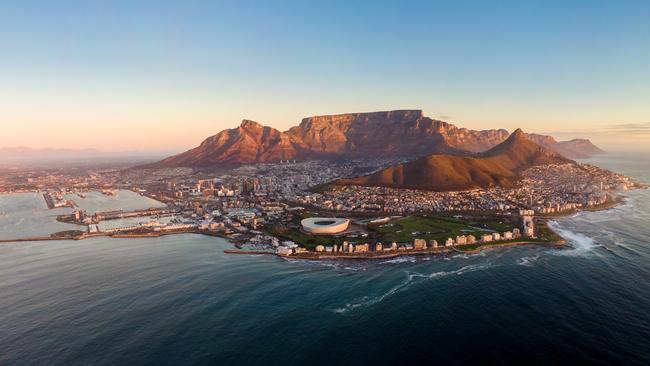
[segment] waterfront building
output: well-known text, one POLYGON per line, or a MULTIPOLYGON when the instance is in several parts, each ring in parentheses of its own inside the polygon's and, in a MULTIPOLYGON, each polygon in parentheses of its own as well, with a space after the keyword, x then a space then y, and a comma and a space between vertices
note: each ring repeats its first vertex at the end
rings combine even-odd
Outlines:
POLYGON ((318 252, 322 252, 325 251, 325 247, 322 245, 317 245, 315 249, 317 253, 318 252))
POLYGON ((92 234, 92 233, 96 233, 99 232, 99 229, 97 224, 89 224, 88 227, 88 232, 92 234))
POLYGON ((369 244, 365 243, 367 244, 358 244, 354 246, 354 253, 365 253, 369 251, 369 244))
POLYGON ((533 219, 534 211, 530 210, 521 210, 520 213, 522 216, 522 230, 524 235, 529 237, 533 237, 534 235, 534 223, 533 219))
POLYGON ((463 236, 457 236, 456 239, 456 244, 459 245, 463 245, 467 244, 467 240, 466 236, 462 235, 463 236))
POLYGON ((288 256, 292 254, 293 253, 293 249, 283 246, 279 246, 276 250, 276 254, 283 256, 288 256))
POLYGON ((448 238, 445 243, 445 246, 453 246, 454 244, 454 240, 452 238, 448 238))
POLYGON ((476 242, 476 237, 470 234, 471 235, 467 235, 467 241, 466 239, 467 244, 475 244, 476 242))
POLYGON ((492 237, 494 241, 497 241, 501 239, 501 237, 500 233, 496 232, 492 234, 492 237))
POLYGON ((504 240, 508 240, 513 239, 513 233, 511 231, 507 231, 503 233, 503 238, 504 240))
POLYGON ((422 239, 414 239, 413 245, 416 251, 417 250, 422 250, 426 249, 426 240, 422 239))
POLYGON ((390 245, 390 250, 393 251, 394 251, 398 249, 398 246, 396 242, 392 242, 391 247, 390 245))
POLYGON ((431 240, 429 243, 430 247, 432 248, 436 248, 438 247, 438 243, 437 240, 431 240))
POLYGON ((490 234, 483 234, 481 237, 481 242, 489 242, 493 241, 493 236, 490 234))
POLYGON ((376 243, 375 247, 375 251, 378 252, 384 251, 383 250, 383 246, 381 242, 377 242, 379 243, 376 243))
POLYGON ((74 213, 74 215, 75 221, 80 222, 82 222, 86 217, 86 212, 83 210, 76 210, 74 213))

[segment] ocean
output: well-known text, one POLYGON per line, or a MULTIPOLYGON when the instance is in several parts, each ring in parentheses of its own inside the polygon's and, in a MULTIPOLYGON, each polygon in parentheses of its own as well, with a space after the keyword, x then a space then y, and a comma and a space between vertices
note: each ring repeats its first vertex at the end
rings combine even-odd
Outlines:
MULTIPOLYGON (((95 238, 81 241, 32 242, 0 245, 0 365, 359 365, 432 364, 625 365, 649 365, 650 359, 650 190, 625 192, 625 203, 607 212, 583 213, 555 220, 553 227, 570 241, 570 249, 552 249, 533 246, 491 250, 479 254, 421 257, 403 257, 389 260, 313 262, 258 255, 226 255, 222 250, 232 247, 222 239, 189 234, 156 238, 130 239, 95 238)), ((650 183, 650 161, 623 155, 607 155, 590 161, 650 183)), ((16 225, 16 219, 4 220, 0 225, 16 225)), ((10 203, 0 200, 0 211, 10 203)), ((0 234, 12 231, 0 228, 0 234)))

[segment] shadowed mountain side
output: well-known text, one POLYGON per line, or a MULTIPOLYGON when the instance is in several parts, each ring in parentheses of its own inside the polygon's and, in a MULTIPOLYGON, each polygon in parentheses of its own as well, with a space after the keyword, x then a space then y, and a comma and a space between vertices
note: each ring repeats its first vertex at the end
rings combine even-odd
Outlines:
POLYGON ((385 187, 429 190, 438 191, 452 191, 494 186, 507 187, 514 187, 518 180, 518 173, 525 169, 533 166, 560 163, 571 163, 572 161, 553 151, 544 148, 529 140, 519 128, 504 142, 485 152, 472 157, 434 154, 414 161, 387 168, 369 175, 350 179, 343 179, 335 181, 331 185, 381 186, 385 187))

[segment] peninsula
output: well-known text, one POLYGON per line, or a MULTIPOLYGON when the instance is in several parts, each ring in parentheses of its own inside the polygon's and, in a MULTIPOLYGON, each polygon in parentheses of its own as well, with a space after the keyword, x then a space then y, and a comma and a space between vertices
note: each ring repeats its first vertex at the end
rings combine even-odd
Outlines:
POLYGON ((548 227, 548 219, 585 210, 605 209, 617 203, 620 192, 645 186, 623 175, 570 159, 602 151, 584 140, 558 142, 549 137, 517 130, 510 134, 503 130, 472 131, 426 117, 418 110, 398 110, 386 112, 358 113, 305 118, 298 126, 283 132, 246 120, 239 127, 221 132, 205 140, 199 147, 156 163, 132 166, 118 165, 100 170, 84 167, 77 170, 49 168, 10 171, 0 176, 1 192, 38 192, 60 222, 70 223, 70 229, 43 236, 17 240, 54 240, 109 236, 119 238, 150 237, 184 233, 224 237, 237 247, 228 253, 263 253, 303 259, 370 259, 409 255, 472 252, 489 248, 527 244, 561 246, 566 242, 548 227), (115 209, 87 212, 80 204, 91 191, 101 192, 104 200, 114 198, 118 190, 129 190, 158 201, 156 208, 131 210, 115 209))

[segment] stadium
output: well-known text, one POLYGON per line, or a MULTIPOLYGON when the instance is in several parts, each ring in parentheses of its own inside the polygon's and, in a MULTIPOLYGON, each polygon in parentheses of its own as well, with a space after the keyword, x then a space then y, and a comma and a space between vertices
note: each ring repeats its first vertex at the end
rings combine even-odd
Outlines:
POLYGON ((304 219, 301 222, 302 228, 305 232, 313 234, 335 234, 340 233, 346 231, 349 225, 350 221, 349 219, 339 218, 331 218, 314 217, 310 218, 304 219))

